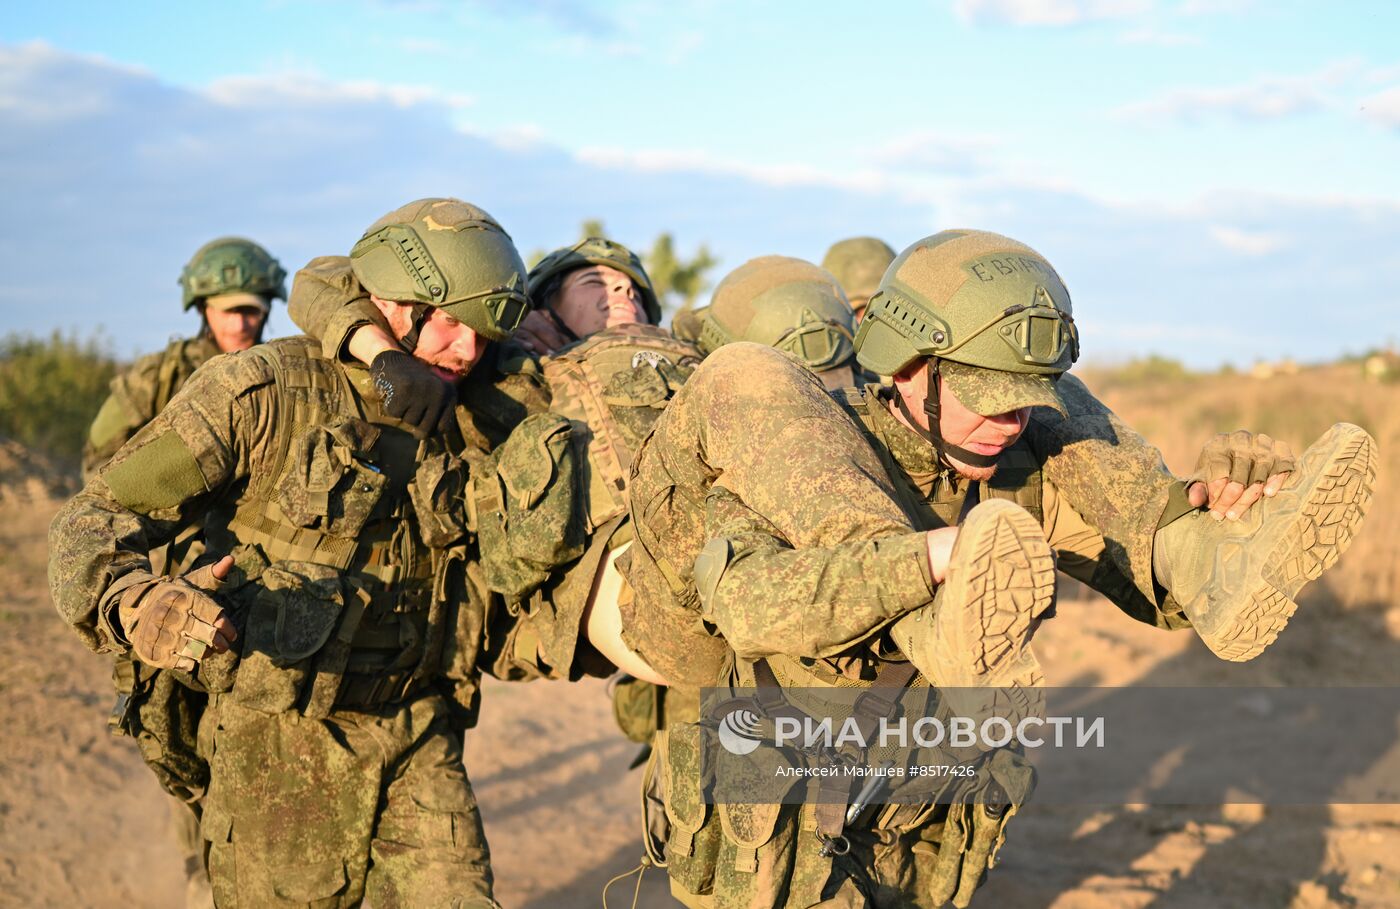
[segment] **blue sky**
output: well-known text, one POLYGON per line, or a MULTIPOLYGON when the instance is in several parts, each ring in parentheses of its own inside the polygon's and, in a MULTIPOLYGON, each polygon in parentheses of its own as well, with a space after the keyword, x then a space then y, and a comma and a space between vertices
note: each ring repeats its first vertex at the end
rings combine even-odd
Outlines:
POLYGON ((673 229, 683 249, 707 242, 728 269, 757 254, 782 253, 816 259, 833 239, 871 232, 900 247, 946 226, 984 227, 1014 235, 1049 255, 1072 289, 1089 359, 1105 360, 1158 351, 1201 365, 1290 356, 1313 360, 1394 340, 1400 319, 1400 4, 1243 0, 963 0, 868 4, 661 2, 575 4, 551 0, 280 0, 260 3, 51 3, 8 8, 0 22, 0 195, 12 216, 0 229, 0 301, 7 329, 102 324, 124 354, 155 346, 182 327, 174 278, 191 251, 211 236, 242 232, 264 243, 293 270, 314 254, 342 253, 377 215, 417 195, 459 195, 492 210, 525 250, 570 242, 581 218, 601 217, 618 239, 644 246, 658 230, 673 229))

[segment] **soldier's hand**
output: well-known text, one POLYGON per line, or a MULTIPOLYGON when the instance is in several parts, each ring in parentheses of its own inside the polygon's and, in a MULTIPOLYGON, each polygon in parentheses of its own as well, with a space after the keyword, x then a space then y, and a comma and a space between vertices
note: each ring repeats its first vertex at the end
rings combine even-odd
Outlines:
POLYGON ((1195 507, 1208 506, 1213 519, 1239 520, 1260 497, 1271 497, 1277 493, 1295 466, 1295 460, 1289 444, 1267 435, 1240 431, 1218 434, 1207 443, 1199 456, 1195 472, 1188 480, 1188 500, 1195 507))
POLYGON ((237 637, 235 626, 209 594, 217 590, 232 568, 233 558, 226 556, 217 563, 197 570, 183 577, 162 579, 147 589, 135 603, 121 605, 121 621, 136 657, 149 666, 161 669, 179 669, 192 672, 211 648, 216 652, 226 651, 237 637))
POLYGON ((445 431, 452 423, 456 402, 456 387, 443 380, 423 361, 398 348, 377 353, 370 366, 370 374, 384 410, 388 415, 409 425, 414 436, 421 440, 433 433, 445 431))
POLYGON ((551 354, 572 342, 562 333, 549 315, 538 309, 532 309, 524 318, 512 338, 518 344, 530 352, 540 356, 551 354))

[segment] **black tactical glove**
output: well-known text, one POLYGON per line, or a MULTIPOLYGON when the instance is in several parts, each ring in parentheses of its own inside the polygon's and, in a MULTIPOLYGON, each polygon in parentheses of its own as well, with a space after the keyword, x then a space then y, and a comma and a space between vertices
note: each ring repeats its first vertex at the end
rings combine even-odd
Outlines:
POLYGON ((414 437, 422 439, 435 432, 446 432, 454 417, 456 398, 455 386, 441 379, 426 363, 403 351, 390 349, 380 352, 370 365, 370 373, 385 413, 411 426, 414 437))

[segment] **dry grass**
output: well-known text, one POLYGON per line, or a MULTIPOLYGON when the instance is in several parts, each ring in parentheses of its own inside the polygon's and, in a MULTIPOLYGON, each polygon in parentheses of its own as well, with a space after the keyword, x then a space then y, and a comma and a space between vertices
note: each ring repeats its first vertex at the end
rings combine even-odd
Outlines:
POLYGON ((1298 454, 1335 422, 1352 422, 1368 430, 1379 444, 1379 467, 1374 499, 1358 539, 1316 589, 1310 588, 1307 597, 1325 596, 1343 608, 1400 606, 1400 496, 1396 479, 1400 461, 1400 384, 1366 382, 1358 364, 1339 364, 1304 368, 1294 374, 1261 379, 1241 374, 1169 374, 1147 378, 1120 370, 1086 370, 1082 377, 1114 411, 1161 449, 1169 467, 1179 475, 1191 472, 1201 445, 1215 433, 1243 428, 1266 433, 1289 442, 1298 454))

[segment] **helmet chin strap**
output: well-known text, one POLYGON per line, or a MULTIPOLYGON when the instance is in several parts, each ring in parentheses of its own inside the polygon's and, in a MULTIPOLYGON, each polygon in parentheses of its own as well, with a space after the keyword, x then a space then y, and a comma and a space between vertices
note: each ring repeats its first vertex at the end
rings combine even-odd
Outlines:
POLYGON ((926 368, 928 386, 923 408, 928 424, 928 429, 922 428, 907 407, 903 395, 896 390, 895 402, 911 428, 933 446, 944 466, 951 469, 950 456, 967 465, 974 467, 993 467, 997 462, 999 455, 986 455, 971 451, 946 441, 941 435, 941 380, 938 357, 931 357, 927 359, 926 368))
POLYGON ((431 315, 433 307, 423 303, 414 303, 412 306, 411 325, 410 329, 399 342, 400 346, 411 355, 416 349, 422 329, 431 315))

